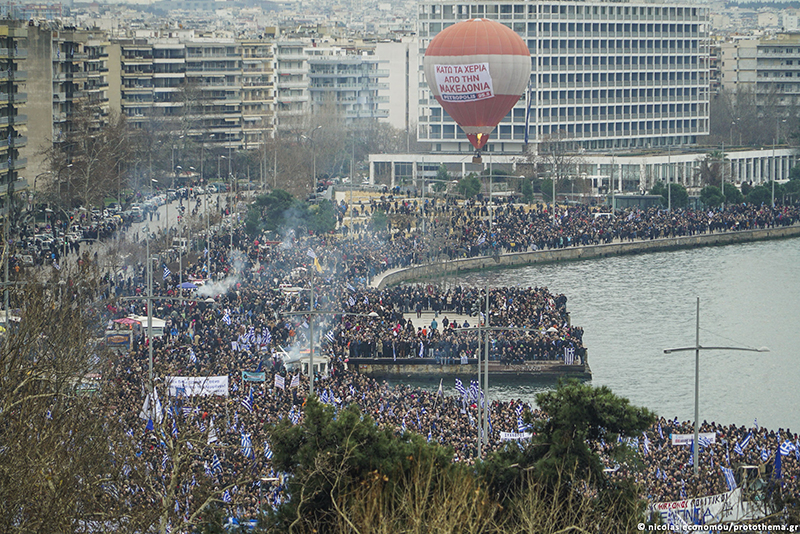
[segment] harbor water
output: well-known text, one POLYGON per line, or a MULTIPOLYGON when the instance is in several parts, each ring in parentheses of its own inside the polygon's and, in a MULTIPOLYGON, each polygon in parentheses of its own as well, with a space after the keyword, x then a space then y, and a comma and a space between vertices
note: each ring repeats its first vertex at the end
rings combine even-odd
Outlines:
MULTIPOLYGON (((536 266, 508 270, 472 273, 438 281, 444 285, 545 286, 553 293, 565 293, 573 324, 584 327, 594 385, 606 385, 618 394, 667 418, 694 419, 695 351, 664 354, 666 348, 689 347, 695 344, 696 298, 700 297, 700 344, 705 346, 768 347, 771 352, 705 351, 700 354, 700 420, 751 426, 756 418, 762 427, 800 430, 800 239, 789 239, 536 266)), ((536 393, 553 387, 554 383, 515 379, 493 379, 490 385, 492 399, 521 399, 534 404, 536 393)), ((439 378, 406 382, 433 390, 439 386, 439 378)), ((452 379, 444 379, 445 393, 454 394, 452 379)))

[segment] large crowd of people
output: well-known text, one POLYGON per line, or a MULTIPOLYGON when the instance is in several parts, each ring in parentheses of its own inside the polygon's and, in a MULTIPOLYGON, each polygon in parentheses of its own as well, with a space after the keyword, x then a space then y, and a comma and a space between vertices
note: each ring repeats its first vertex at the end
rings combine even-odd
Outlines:
MULTIPOLYGON (((193 450, 192 477, 211 477, 219 489, 236 480, 235 492, 227 495, 232 516, 251 517, 285 499, 281 483, 261 485, 262 476, 282 477, 271 468, 268 425, 286 419, 300 423, 309 380, 277 355, 309 347, 309 321, 314 320, 320 349, 330 360, 330 368, 316 380, 316 395, 338 409, 354 403, 381 425, 418 434, 454 449, 456 462, 476 460, 477 411, 482 392, 465 384, 464 394, 444 395, 383 382, 346 369, 349 358, 434 358, 441 364, 473 356, 479 344, 475 326, 488 317, 489 325, 527 329, 494 334, 489 358, 505 363, 562 358, 565 346, 575 348, 576 356, 585 356, 582 328, 570 323, 566 296, 550 293, 547 288, 490 288, 488 311, 484 289, 431 284, 398 286, 381 290, 370 287, 369 279, 382 271, 423 261, 432 245, 418 231, 408 228, 396 232, 342 237, 288 235, 279 246, 266 246, 264 237, 250 238, 243 231, 212 237, 202 258, 185 266, 182 278, 202 284, 198 289, 179 289, 177 273, 166 273, 155 291, 157 297, 197 296, 196 300, 117 300, 107 306, 109 325, 132 314, 145 314, 148 305, 166 321, 163 337, 147 340, 144 329, 135 330, 131 349, 109 363, 106 372, 119 389, 110 417, 125 425, 156 469, 168 470, 170 460, 139 418, 147 373, 148 351, 152 348, 158 387, 164 396, 167 376, 228 376, 228 396, 199 396, 181 400, 183 409, 164 414, 163 427, 175 436, 191 430, 207 436, 206 446, 193 450), (421 312, 434 312, 435 320, 422 322, 421 312), (465 325, 447 317, 469 316, 465 325), (320 315, 302 315, 313 307, 320 315)), ((641 239, 792 224, 798 220, 798 208, 731 207, 723 211, 618 211, 612 216, 597 216, 585 206, 550 211, 507 204, 490 208, 483 203, 451 204, 430 202, 425 208, 433 225, 447 225, 447 239, 435 245, 453 256, 595 244, 617 239, 641 239)), ((670 445, 669 434, 690 432, 690 423, 662 420, 629 446, 639 449, 645 467, 607 462, 615 473, 635 476, 651 501, 669 501, 684 497, 690 482, 689 447, 670 445)), ((700 464, 704 474, 698 495, 725 492, 726 484, 719 467, 751 462, 762 463, 762 449, 774 456, 782 443, 799 439, 789 431, 755 431, 740 455, 733 447, 746 439, 749 429, 704 422, 703 432, 715 432, 717 440, 702 450, 700 464)), ((491 402, 488 452, 505 446, 499 432, 518 432, 520 402, 491 402)), ((109 279, 110 296, 119 297, 146 294, 144 266, 138 264, 109 279)), ((378 208, 403 214, 419 212, 419 206, 376 201, 359 209, 367 214, 378 208)), ((800 464, 794 454, 785 456, 783 478, 796 489, 800 464)), ((155 499, 155 495, 133 483, 124 489, 135 499, 155 499)), ((176 512, 190 509, 191 488, 184 487, 175 504, 176 512)), ((544 415, 532 409, 534 419, 544 415)))

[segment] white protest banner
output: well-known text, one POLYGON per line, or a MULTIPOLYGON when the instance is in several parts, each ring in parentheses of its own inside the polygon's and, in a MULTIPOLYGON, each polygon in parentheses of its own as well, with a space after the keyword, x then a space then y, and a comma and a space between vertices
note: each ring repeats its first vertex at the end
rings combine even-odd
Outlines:
POLYGON ((183 395, 192 396, 209 396, 213 395, 228 396, 228 375, 220 376, 196 377, 181 377, 177 376, 165 378, 169 389, 169 395, 175 396, 179 393, 183 395))
POLYGON ((494 97, 491 75, 488 62, 458 65, 435 65, 435 80, 442 100, 452 102, 475 101, 494 97))
MULTIPOLYGON (((691 445, 694 439, 694 434, 671 434, 672 446, 686 446, 691 445)), ((709 433, 699 433, 699 438, 704 438, 708 439, 709 443, 716 443, 716 432, 711 432, 709 433)), ((702 445, 702 439, 701 442, 702 445)))
POLYGON ((274 384, 275 382, 275 387, 285 390, 285 380, 283 376, 279 375, 276 374, 274 384))
POLYGON ((528 432, 500 432, 500 437, 501 441, 514 440, 528 439, 532 437, 532 434, 528 432))
POLYGON ((650 504, 648 508, 651 515, 658 514, 662 516, 663 523, 667 525, 670 521, 669 514, 676 514, 686 523, 690 525, 697 525, 714 524, 756 519, 763 517, 763 512, 759 511, 757 506, 742 499, 741 487, 729 492, 704 497, 694 498, 677 501, 656 503, 650 504))

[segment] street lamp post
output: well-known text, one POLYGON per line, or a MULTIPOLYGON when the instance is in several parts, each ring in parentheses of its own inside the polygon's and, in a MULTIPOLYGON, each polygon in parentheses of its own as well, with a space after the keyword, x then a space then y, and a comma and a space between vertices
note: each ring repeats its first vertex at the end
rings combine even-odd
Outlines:
MULTIPOLYGON (((311 192, 313 193, 315 190, 316 179, 317 175, 316 170, 316 143, 314 138, 315 132, 322 128, 322 125, 319 125, 310 132, 308 136, 302 134, 301 137, 311 142, 312 146, 312 169, 311 192)), ((351 187, 352 185, 352 176, 351 178, 351 187)))
POLYGON ((701 346, 699 338, 700 298, 697 296, 696 313, 696 341, 695 346, 669 349, 664 349, 665 355, 676 352, 695 351, 695 388, 694 411, 694 429, 693 452, 693 472, 696 477, 699 473, 698 460, 699 416, 699 360, 700 350, 715 350, 738 351, 761 352, 769 352, 769 349, 763 347, 758 349, 739 347, 731 347, 701 346))

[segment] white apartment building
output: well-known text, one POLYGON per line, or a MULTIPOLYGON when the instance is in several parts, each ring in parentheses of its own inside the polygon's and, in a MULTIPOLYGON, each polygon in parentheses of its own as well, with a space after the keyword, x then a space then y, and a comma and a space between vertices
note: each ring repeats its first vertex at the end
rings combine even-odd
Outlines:
POLYGON ((776 106, 782 107, 789 112, 789 108, 800 104, 800 33, 781 33, 762 38, 738 39, 720 44, 720 64, 721 83, 724 88, 733 93, 744 90, 754 91, 759 105, 776 106))
POLYGON ((687 4, 633 1, 545 1, 497 0, 466 3, 455 0, 420 0, 418 13, 419 59, 419 96, 418 141, 431 143, 433 153, 466 154, 473 150, 465 135, 430 94, 422 70, 424 51, 432 38, 443 29, 464 19, 481 17, 499 21, 518 33, 527 43, 531 53, 532 71, 529 92, 499 124, 484 152, 510 155, 523 153, 527 142, 535 146, 550 140, 569 140, 573 146, 587 152, 650 147, 692 145, 709 132, 709 44, 708 8, 687 4))
POLYGON ((389 88, 383 80, 389 77, 389 70, 379 68, 384 61, 379 60, 374 54, 359 50, 351 51, 337 47, 315 47, 306 49, 312 113, 333 112, 343 117, 345 124, 388 118, 389 112, 383 104, 388 104, 390 97, 377 94, 381 91, 389 88))

